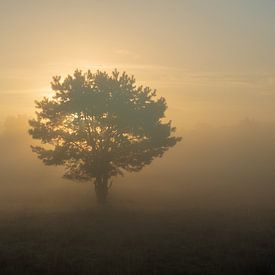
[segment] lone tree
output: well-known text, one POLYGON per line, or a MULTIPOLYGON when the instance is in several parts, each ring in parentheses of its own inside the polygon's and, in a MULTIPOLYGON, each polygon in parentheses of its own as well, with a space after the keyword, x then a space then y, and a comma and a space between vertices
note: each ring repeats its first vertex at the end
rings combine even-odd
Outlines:
POLYGON ((64 177, 72 180, 91 181, 95 184, 95 189, 99 202, 105 201, 111 183, 110 178, 121 174, 125 171, 139 171, 146 165, 150 164, 154 158, 162 156, 164 152, 177 143, 181 138, 173 136, 175 129, 171 125, 171 121, 166 123, 163 120, 165 111, 167 107, 164 97, 156 99, 156 91, 148 87, 136 86, 134 76, 128 76, 124 71, 121 75, 116 69, 109 75, 105 72, 98 71, 94 74, 89 70, 86 74, 77 69, 72 76, 68 75, 62 82, 60 76, 54 76, 51 84, 54 95, 50 98, 45 97, 40 101, 36 101, 36 119, 29 121, 30 127, 29 132, 32 137, 41 141, 45 146, 32 146, 32 149, 46 165, 65 165, 64 177))

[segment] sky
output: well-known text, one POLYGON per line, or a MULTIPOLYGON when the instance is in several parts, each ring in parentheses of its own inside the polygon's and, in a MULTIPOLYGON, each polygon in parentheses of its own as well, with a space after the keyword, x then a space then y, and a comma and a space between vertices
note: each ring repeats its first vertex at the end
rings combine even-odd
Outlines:
POLYGON ((138 83, 157 89, 158 95, 166 97, 168 104, 168 115, 179 129, 191 128, 201 124, 214 125, 224 125, 233 124, 246 118, 262 121, 275 121, 275 1, 271 0, 203 0, 199 1, 171 0, 146 1, 98 0, 47 0, 0 0, 0 98, 1 122, 11 115, 24 114, 31 116, 34 112, 34 100, 51 95, 50 81, 53 75, 65 76, 78 68, 85 70, 105 70, 110 71, 115 68, 135 76, 138 83))

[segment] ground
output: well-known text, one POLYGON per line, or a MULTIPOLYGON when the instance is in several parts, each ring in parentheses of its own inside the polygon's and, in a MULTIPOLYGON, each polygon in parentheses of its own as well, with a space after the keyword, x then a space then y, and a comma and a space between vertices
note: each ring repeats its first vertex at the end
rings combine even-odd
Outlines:
POLYGON ((190 205, 183 204, 165 205, 145 203, 138 205, 132 202, 111 200, 105 205, 97 206, 93 204, 85 209, 84 205, 87 201, 77 207, 65 209, 32 210, 31 208, 20 211, 11 212, 7 215, 2 215, 0 230, 1 237, 0 246, 0 268, 1 274, 262 274, 275 274, 274 260, 275 256, 275 216, 273 211, 266 209, 251 210, 243 208, 235 211, 234 206, 229 206, 222 209, 190 205))

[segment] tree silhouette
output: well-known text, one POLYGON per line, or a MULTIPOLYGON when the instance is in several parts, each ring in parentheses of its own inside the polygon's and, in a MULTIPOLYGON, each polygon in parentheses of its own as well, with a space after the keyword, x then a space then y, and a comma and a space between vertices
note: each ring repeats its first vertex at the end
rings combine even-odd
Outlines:
POLYGON ((32 149, 46 165, 65 165, 65 178, 83 181, 92 181, 95 185, 96 194, 99 201, 104 201, 111 184, 110 178, 121 174, 125 171, 139 171, 146 165, 150 164, 154 158, 162 156, 164 152, 177 143, 181 138, 173 136, 175 129, 171 125, 171 121, 166 124, 163 120, 167 106, 164 97, 156 99, 156 91, 148 87, 136 86, 134 76, 128 76, 125 72, 121 74, 115 69, 110 76, 105 72, 98 71, 94 73, 90 72, 84 73, 77 69, 72 76, 68 75, 62 82, 60 76, 53 77, 51 85, 55 95, 49 99, 45 97, 40 101, 36 101, 36 119, 30 120, 30 127, 29 132, 33 138, 41 141, 44 146, 32 146, 32 149))

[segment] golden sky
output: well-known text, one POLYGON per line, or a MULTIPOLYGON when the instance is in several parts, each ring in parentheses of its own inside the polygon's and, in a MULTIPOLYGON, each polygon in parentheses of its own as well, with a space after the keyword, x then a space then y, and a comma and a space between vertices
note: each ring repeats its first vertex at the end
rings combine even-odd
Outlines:
POLYGON ((76 68, 97 70, 102 69, 109 71, 116 68, 135 75, 138 83, 147 85, 157 89, 159 95, 167 98, 169 109, 168 114, 179 128, 189 128, 201 123, 220 125, 234 123, 247 117, 256 119, 273 121, 275 117, 275 1, 269 0, 262 1, 250 0, 194 0, 190 1, 180 0, 123 1, 115 0, 46 0, 0 0, 0 107, 2 114, 0 121, 11 115, 33 113, 34 100, 50 94, 50 82, 53 75, 65 76, 76 68))

